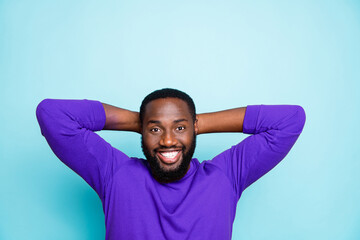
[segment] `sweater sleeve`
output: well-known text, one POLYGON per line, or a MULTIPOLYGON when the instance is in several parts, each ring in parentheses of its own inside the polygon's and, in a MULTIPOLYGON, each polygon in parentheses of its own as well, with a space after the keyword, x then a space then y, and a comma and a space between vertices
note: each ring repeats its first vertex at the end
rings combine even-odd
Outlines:
POLYGON ((306 117, 304 109, 300 106, 296 105, 249 105, 246 109, 243 126, 243 133, 252 134, 236 145, 216 156, 211 162, 216 165, 226 174, 234 188, 238 200, 245 189, 272 169, 286 156, 295 143, 301 133, 304 126, 306 117))
MULTIPOLYGON (((102 130, 105 124, 106 117, 104 109, 101 102, 92 100, 71 100, 49 99, 45 99, 38 104, 36 111, 36 116, 42 133, 54 153, 60 160, 84 179, 97 193, 103 200, 105 184, 108 180, 109 176, 109 170, 112 166, 114 159, 114 148, 97 134, 94 132, 102 130)), ((123 159, 128 158, 125 154, 121 153, 123 155, 123 159)))

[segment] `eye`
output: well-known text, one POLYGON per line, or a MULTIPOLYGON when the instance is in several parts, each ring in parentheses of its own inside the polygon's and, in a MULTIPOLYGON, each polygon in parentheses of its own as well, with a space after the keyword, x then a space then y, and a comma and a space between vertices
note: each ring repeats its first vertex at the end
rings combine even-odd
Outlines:
POLYGON ((186 129, 185 128, 184 126, 180 126, 176 128, 178 131, 182 131, 186 129))
POLYGON ((151 128, 150 131, 153 132, 159 132, 160 130, 161 129, 154 127, 156 128, 151 128))

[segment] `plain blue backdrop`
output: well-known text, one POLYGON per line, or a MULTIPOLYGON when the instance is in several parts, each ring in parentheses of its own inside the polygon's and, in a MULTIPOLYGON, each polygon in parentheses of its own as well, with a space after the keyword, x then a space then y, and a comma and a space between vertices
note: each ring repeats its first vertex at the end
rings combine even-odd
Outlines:
MULTIPOLYGON (((196 103, 198 112, 214 111, 255 104, 299 104, 305 109, 307 120, 302 134, 291 151, 277 167, 247 189, 238 203, 236 217, 233 227, 233 239, 277 239, 281 240, 312 239, 323 240, 360 239, 360 158, 359 154, 360 82, 360 1, 163 1, 132 0, 128 1, 23 1, 0 0, 0 119, 1 123, 0 154, 0 239, 8 240, 31 239, 87 240, 104 239, 105 231, 101 201, 93 190, 78 176, 57 159, 41 134, 35 115, 36 106, 43 98, 90 99, 137 111, 144 96, 151 91, 164 87, 174 87, 189 93, 196 103)), ((195 156, 202 160, 209 159, 245 138, 241 132, 199 135, 195 156)), ((131 156, 142 157, 139 134, 101 130, 99 135, 116 147, 131 156)))

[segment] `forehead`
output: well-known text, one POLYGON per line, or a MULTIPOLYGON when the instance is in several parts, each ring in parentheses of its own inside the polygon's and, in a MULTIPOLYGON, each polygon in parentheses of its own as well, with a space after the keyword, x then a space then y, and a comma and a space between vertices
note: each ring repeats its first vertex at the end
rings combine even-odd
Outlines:
POLYGON ((144 118, 146 119, 155 118, 176 118, 180 117, 185 118, 191 118, 191 114, 190 113, 189 108, 186 102, 180 99, 176 98, 159 98, 161 99, 157 99, 150 102, 146 105, 144 118))

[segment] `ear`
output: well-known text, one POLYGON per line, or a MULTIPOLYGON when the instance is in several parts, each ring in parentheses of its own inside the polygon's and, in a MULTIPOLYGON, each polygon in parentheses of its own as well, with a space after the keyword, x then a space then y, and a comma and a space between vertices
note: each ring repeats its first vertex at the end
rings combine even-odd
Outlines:
POLYGON ((196 135, 198 135, 199 130, 198 127, 198 117, 196 117, 194 124, 194 130, 196 135))

